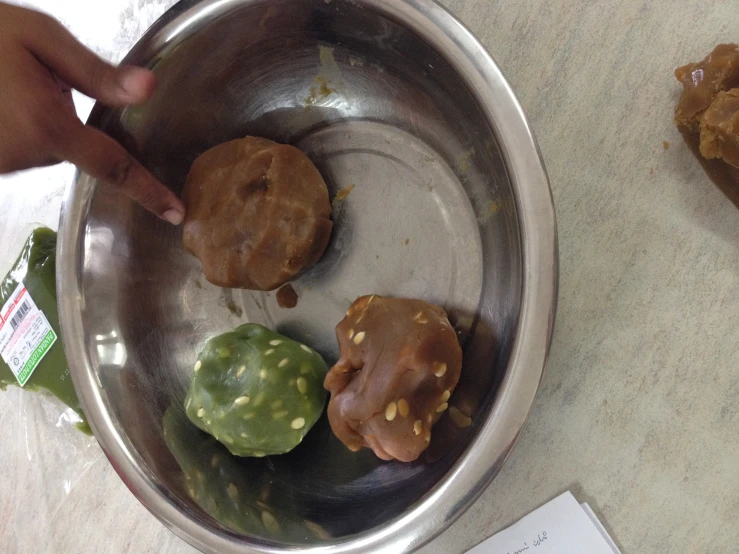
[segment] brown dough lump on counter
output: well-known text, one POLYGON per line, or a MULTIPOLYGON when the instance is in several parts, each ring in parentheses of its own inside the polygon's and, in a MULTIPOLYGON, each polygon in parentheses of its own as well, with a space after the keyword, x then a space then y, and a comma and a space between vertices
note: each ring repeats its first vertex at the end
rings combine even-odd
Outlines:
POLYGON ((413 461, 426 449, 430 441, 432 427, 447 408, 449 398, 458 382, 462 366, 462 350, 444 309, 419 300, 385 298, 373 295, 360 297, 351 306, 346 316, 335 328, 341 357, 325 378, 324 386, 331 394, 328 410, 329 421, 335 434, 349 449, 356 451, 365 446, 370 447, 380 459, 388 460, 413 461))
POLYGON ((720 92, 702 116, 700 128, 700 152, 707 159, 721 158, 727 163, 735 167, 739 167, 739 89, 735 88, 725 92, 720 92))
POLYGON ((272 290, 293 279, 302 271, 316 263, 326 248, 332 228, 330 203, 326 184, 312 162, 298 148, 255 137, 246 137, 221 144, 203 153, 193 164, 184 187, 183 197, 187 210, 183 234, 184 247, 200 259, 206 278, 214 285, 257 290, 272 290))
POLYGON ((735 44, 720 44, 704 60, 679 67, 674 74, 683 86, 683 91, 675 112, 675 122, 683 132, 695 137, 699 142, 699 150, 702 156, 707 159, 722 158, 726 163, 739 168, 739 87, 739 47, 735 44))

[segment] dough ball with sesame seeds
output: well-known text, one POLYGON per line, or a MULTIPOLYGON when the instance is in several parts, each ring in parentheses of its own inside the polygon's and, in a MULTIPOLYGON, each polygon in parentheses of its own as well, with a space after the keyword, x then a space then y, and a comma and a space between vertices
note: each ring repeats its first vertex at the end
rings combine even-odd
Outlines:
POLYGON ((341 357, 325 377, 324 386, 331 394, 328 409, 328 416, 333 432, 350 449, 355 451, 368 446, 383 460, 413 461, 426 449, 430 441, 432 427, 448 407, 448 401, 459 379, 462 366, 462 350, 444 309, 420 300, 385 298, 373 295, 360 297, 350 307, 345 318, 335 327, 341 357))
POLYGON ((321 386, 328 368, 320 355, 310 348, 257 324, 245 324, 228 333, 217 336, 208 341, 193 367, 193 378, 185 403, 185 410, 190 420, 201 429, 212 435, 235 455, 259 457, 285 453, 296 447, 322 414, 327 394, 321 386))

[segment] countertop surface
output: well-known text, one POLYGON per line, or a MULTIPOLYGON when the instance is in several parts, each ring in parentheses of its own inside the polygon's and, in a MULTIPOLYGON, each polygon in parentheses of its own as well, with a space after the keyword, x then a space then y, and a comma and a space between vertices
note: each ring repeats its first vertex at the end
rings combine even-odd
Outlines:
MULTIPOLYGON (((492 0, 446 0, 446 6, 484 42, 517 92, 536 134, 548 168, 558 216, 561 263, 561 284, 555 337, 541 389, 517 446, 497 478, 470 510, 422 552, 426 554, 462 552, 563 491, 570 488, 579 500, 589 502, 624 553, 737 552, 734 529, 739 513, 739 212, 707 178, 671 123, 679 87, 672 74, 676 66, 703 58, 717 43, 739 41, 739 15, 736 0, 682 1, 652 0, 529 0, 521 3, 492 0)), ((12 388, 0 395, 0 541, 5 552, 174 553, 196 552, 150 515, 122 483, 95 443, 75 439, 72 454, 53 427, 39 416, 41 405, 28 394, 12 388), (71 454, 85 461, 77 471, 66 471, 71 454)), ((35 0, 23 3, 51 12, 100 55, 115 62, 174 0, 35 0)), ((5 274, 31 229, 40 222, 56 229, 63 192, 73 177, 73 167, 64 165, 0 177, 0 271, 5 274)), ((92 102, 78 96, 78 112, 85 118, 92 102)))

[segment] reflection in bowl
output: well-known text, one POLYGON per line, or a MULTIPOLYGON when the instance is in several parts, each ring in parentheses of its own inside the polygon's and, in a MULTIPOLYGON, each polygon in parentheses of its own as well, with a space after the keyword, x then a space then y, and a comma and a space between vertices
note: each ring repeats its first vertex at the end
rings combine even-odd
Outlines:
POLYGON ((239 458, 230 454, 226 448, 211 436, 199 430, 191 424, 178 406, 166 410, 162 424, 164 437, 168 448, 181 468, 182 485, 190 498, 216 522, 234 531, 262 538, 270 538, 293 542, 309 542, 330 538, 329 534, 317 524, 300 517, 299 510, 300 504, 296 502, 292 491, 276 472, 264 472, 261 462, 252 458, 239 458))

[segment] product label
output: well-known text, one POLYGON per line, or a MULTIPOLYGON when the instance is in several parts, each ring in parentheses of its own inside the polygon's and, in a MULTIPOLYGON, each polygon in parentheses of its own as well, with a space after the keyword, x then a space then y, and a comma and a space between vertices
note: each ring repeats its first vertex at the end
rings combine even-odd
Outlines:
POLYGON ((57 339, 57 335, 51 327, 45 315, 37 307, 23 283, 19 283, 12 295, 0 311, 0 354, 18 380, 20 386, 24 386, 42 359, 50 349, 57 339))

